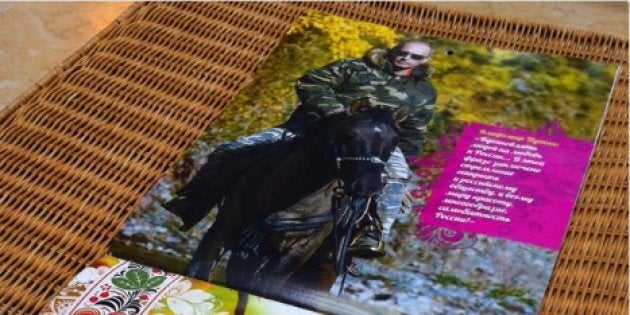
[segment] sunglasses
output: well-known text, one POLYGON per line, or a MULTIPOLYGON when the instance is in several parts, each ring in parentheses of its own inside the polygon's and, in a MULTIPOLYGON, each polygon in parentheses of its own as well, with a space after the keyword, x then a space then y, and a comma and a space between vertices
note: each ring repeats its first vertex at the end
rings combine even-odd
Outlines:
POLYGON ((420 55, 411 53, 406 51, 399 51, 395 54, 398 56, 403 57, 410 56, 411 59, 418 60, 423 60, 429 58, 426 56, 420 55))

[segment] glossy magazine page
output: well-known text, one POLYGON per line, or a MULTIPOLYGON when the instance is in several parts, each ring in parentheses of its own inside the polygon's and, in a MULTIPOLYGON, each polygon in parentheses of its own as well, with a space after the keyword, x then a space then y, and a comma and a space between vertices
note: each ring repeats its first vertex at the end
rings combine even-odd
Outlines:
MULTIPOLYGON (((117 257, 321 312, 349 313, 462 314, 535 314, 540 304, 580 190, 617 71, 617 66, 564 57, 516 52, 399 32, 387 27, 308 11, 296 22, 253 79, 165 175, 133 213, 111 247, 117 257)), ((257 307, 255 313, 271 313, 257 307)))

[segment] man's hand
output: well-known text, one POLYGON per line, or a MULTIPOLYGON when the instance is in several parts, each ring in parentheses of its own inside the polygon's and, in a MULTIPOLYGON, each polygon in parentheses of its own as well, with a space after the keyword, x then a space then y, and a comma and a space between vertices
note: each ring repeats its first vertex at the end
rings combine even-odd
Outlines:
POLYGON ((375 106, 373 101, 371 97, 367 96, 363 97, 353 100, 351 103, 349 107, 349 114, 353 115, 357 113, 371 108, 375 106))
POLYGON ((344 108, 339 108, 334 110, 333 110, 327 113, 327 115, 332 115, 344 112, 346 112, 346 109, 344 108))

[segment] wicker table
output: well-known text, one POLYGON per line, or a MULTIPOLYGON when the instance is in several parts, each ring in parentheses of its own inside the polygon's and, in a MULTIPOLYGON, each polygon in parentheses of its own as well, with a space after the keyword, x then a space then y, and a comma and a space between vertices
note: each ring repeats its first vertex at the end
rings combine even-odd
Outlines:
POLYGON ((109 243, 140 200, 186 147, 200 134, 263 62, 295 19, 307 8, 389 26, 400 30, 515 50, 569 56, 622 65, 623 71, 612 95, 611 105, 566 238, 541 307, 541 313, 589 313, 606 314, 627 312, 628 258, 628 73, 627 69, 628 41, 622 38, 522 22, 476 16, 413 3, 273 3, 191 4, 146 3, 134 5, 107 28, 64 62, 60 68, 0 114, 0 140, 3 152, 0 168, 3 194, 0 202, 3 228, 1 234, 0 313, 32 313, 40 308, 84 266, 107 253, 109 243), (160 65, 148 65, 143 55, 162 54, 173 58, 160 65), (245 51, 252 58, 240 59, 228 53, 237 49, 245 51), (173 49, 161 51, 151 46, 158 41, 173 49), (195 55, 203 63, 191 62, 180 51, 195 55), (214 76, 198 76, 198 69, 214 71, 214 76))

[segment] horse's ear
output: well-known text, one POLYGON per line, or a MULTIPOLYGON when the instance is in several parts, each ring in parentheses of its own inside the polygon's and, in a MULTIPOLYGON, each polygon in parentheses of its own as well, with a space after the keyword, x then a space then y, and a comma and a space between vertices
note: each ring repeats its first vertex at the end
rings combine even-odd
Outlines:
POLYGON ((352 115, 371 108, 375 106, 369 97, 363 97, 353 100, 349 107, 349 114, 352 115))
POLYGON ((397 109, 392 113, 392 115, 393 119, 398 123, 399 123, 405 120, 409 115, 409 111, 407 107, 401 107, 397 109))

